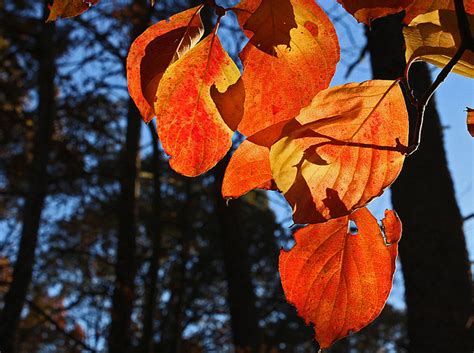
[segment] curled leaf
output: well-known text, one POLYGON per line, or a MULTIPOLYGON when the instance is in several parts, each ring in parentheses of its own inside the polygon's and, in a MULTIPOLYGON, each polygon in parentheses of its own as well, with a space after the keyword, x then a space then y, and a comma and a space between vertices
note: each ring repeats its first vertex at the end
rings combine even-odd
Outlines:
MULTIPOLYGON (((461 39, 458 28, 456 12, 449 10, 439 10, 418 16, 403 30, 406 46, 406 57, 408 68, 415 61, 422 60, 442 68, 453 58, 461 44, 461 39)), ((474 53, 468 49, 453 68, 453 72, 469 77, 474 77, 474 53)), ((471 30, 474 34, 474 15, 468 15, 471 30)))
POLYGON ((282 284, 287 300, 297 308, 299 315, 305 319, 306 323, 313 323, 317 340, 323 349, 332 345, 335 341, 361 329, 374 320, 380 313, 383 308, 391 290, 398 248, 397 244, 401 235, 401 222, 393 211, 386 211, 382 226, 385 230, 385 238, 376 220, 365 207, 348 216, 331 220, 326 223, 308 226, 299 230, 295 234, 296 245, 289 251, 282 250, 280 254, 279 266, 282 284), (357 230, 350 229, 351 220, 357 226, 357 230), (389 235, 389 245, 386 241, 389 235))
POLYGON ((157 117, 157 127, 159 136, 166 153, 171 156, 170 165, 176 171, 186 176, 196 176, 210 170, 227 152, 231 147, 233 131, 224 120, 211 96, 211 87, 215 86, 218 92, 222 93, 237 82, 240 77, 239 69, 222 47, 217 34, 213 33, 207 37, 195 47, 185 53, 182 57, 167 68, 158 87, 155 100, 155 110, 157 117))
POLYGON ((46 22, 55 21, 59 18, 69 18, 77 16, 81 14, 87 10, 91 7, 99 2, 99 0, 55 0, 50 8, 50 13, 46 22))
POLYGON ((268 190, 273 188, 273 180, 270 165, 269 148, 254 144, 246 139, 238 148, 232 156, 225 173, 222 185, 222 195, 226 198, 236 198, 245 194, 254 189, 264 189, 268 190))
POLYGON ((165 71, 169 65, 176 61, 197 44, 204 32, 203 25, 199 14, 202 6, 199 6, 174 15, 168 20, 164 20, 157 23, 150 27, 137 38, 133 43, 130 49, 127 59, 127 76, 129 92, 131 96, 138 108, 145 122, 149 122, 154 117, 154 101, 158 86, 165 71))
POLYGON ((374 80, 358 84, 348 84, 328 89, 319 93, 308 107, 302 110, 300 114, 285 127, 282 138, 272 146, 270 156, 273 177, 278 188, 293 207, 293 220, 300 224, 325 222, 327 220, 349 214, 354 210, 364 206, 378 195, 396 179, 403 165, 405 148, 408 137, 408 116, 403 95, 399 86, 395 82, 374 80))
MULTIPOLYGON (((312 0, 291 0, 297 28, 290 28, 290 36, 289 49, 287 44, 279 44, 274 47, 276 56, 269 55, 255 46, 252 42, 248 43, 240 55, 244 68, 243 78, 246 94, 244 109, 244 116, 239 126, 239 131, 248 136, 260 131, 274 124, 294 118, 302 108, 309 104, 315 94, 328 86, 334 74, 339 57, 339 47, 335 30, 329 19, 322 9, 312 0)), ((247 0, 238 5, 241 10, 237 13, 240 24, 245 24, 249 16, 259 3, 254 0, 247 0)), ((254 36, 258 35, 259 31, 255 30, 254 36)))

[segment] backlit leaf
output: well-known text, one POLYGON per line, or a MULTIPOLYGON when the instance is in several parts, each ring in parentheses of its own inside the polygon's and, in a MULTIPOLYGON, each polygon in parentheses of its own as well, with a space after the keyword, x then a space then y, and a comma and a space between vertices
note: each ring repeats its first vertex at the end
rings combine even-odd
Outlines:
POLYGON ((197 176, 209 170, 225 155, 231 146, 233 131, 225 122, 211 96, 211 87, 215 86, 218 92, 223 93, 240 79, 240 73, 236 65, 222 47, 219 39, 216 34, 211 34, 196 46, 187 52, 177 61, 167 68, 158 87, 154 108, 157 116, 157 130, 165 152, 171 156, 170 165, 176 171, 186 176, 197 176))
POLYGON ((47 22, 54 21, 61 17, 62 18, 69 18, 77 16, 81 14, 87 10, 92 6, 97 4, 100 0, 87 0, 89 1, 81 0, 54 0, 54 1, 50 9, 50 13, 48 17, 47 22))
POLYGON ((319 93, 313 100, 310 106, 302 110, 299 116, 285 127, 283 137, 272 146, 270 156, 273 177, 278 187, 292 206, 294 222, 299 224, 324 222, 330 219, 346 215, 370 202, 373 198, 382 194, 383 190, 393 182, 401 170, 404 159, 404 150, 408 137, 408 116, 403 95, 399 86, 395 82, 374 80, 358 84, 348 84, 328 89, 319 93))
MULTIPOLYGON (((322 9, 312 0, 291 0, 297 27, 290 30, 290 49, 285 43, 275 46, 276 57, 267 54, 249 42, 240 55, 244 68, 243 78, 246 94, 244 116, 238 130, 248 137, 276 123, 294 118, 302 108, 310 103, 315 94, 328 86, 334 74, 336 65, 339 60, 339 47, 335 30, 329 19, 322 9)), ((249 14, 259 3, 253 0, 247 0, 240 3, 239 8, 243 9, 250 8, 249 12, 238 11, 239 21, 244 24, 249 14)))
POLYGON ((250 40, 253 45, 266 53, 277 57, 276 48, 281 45, 289 48, 291 39, 290 30, 297 27, 293 7, 290 0, 261 0, 260 4, 256 10, 247 18, 242 28, 253 33, 250 40))
MULTIPOLYGON (((408 67, 415 61, 422 60, 442 68, 448 63, 455 54, 460 45, 461 40, 458 28, 457 17, 455 11, 445 10, 439 10, 418 16, 403 30, 406 46, 406 58, 408 67)), ((468 49, 455 66, 453 72, 469 77, 474 77, 474 53, 468 49)), ((474 15, 468 15, 471 30, 474 34, 474 15)))
POLYGON ((203 6, 199 6, 174 15, 168 20, 161 21, 150 27, 135 40, 130 49, 127 59, 127 76, 129 92, 131 96, 138 108, 145 122, 149 122, 154 117, 154 101, 158 86, 165 71, 169 65, 176 61, 188 51, 195 46, 203 35, 204 30, 199 13, 203 6))
POLYGON ((467 108, 467 127, 469 132, 472 137, 474 137, 474 111, 473 109, 467 108))
POLYGON ((369 25, 371 20, 400 12, 403 10, 415 0, 338 0, 338 2, 342 4, 346 10, 354 16, 358 21, 369 25))
POLYGON ((273 188, 273 180, 270 165, 269 148, 257 145, 245 140, 234 153, 227 167, 223 181, 222 188, 222 195, 226 198, 236 198, 245 194, 254 189, 264 189, 268 190, 273 188))
POLYGON ((401 236, 401 222, 393 211, 386 211, 383 225, 385 232, 385 239, 377 221, 365 207, 348 216, 331 220, 326 223, 308 226, 295 232, 296 245, 289 251, 281 250, 279 266, 282 284, 287 300, 297 308, 299 315, 305 319, 306 323, 313 323, 317 340, 323 349, 332 345, 335 341, 361 329, 374 320, 382 310, 391 290, 398 248, 397 244, 401 236), (350 230, 350 220, 356 224, 357 230, 350 230))

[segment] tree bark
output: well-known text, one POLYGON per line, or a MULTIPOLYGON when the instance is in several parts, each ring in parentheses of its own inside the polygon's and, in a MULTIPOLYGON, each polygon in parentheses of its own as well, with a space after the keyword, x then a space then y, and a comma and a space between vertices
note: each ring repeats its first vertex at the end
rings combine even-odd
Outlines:
POLYGON ((145 301, 144 316, 142 342, 142 351, 148 353, 154 353, 154 343, 153 339, 154 333, 154 323, 157 299, 157 275, 159 268, 159 264, 161 253, 161 235, 162 231, 161 220, 161 192, 160 169, 160 152, 158 146, 158 137, 154 126, 151 122, 148 126, 149 128, 153 143, 152 165, 153 171, 153 198, 152 211, 150 223, 150 238, 152 245, 152 251, 147 278, 148 279, 145 301))
MULTIPOLYGON (((405 294, 407 309, 407 326, 409 341, 409 352, 418 353, 439 353, 443 352, 472 353, 474 334, 466 329, 471 307, 471 284, 470 271, 464 235, 462 218, 455 197, 453 183, 448 168, 444 147, 442 128, 433 98, 426 110, 425 122, 420 149, 412 156, 407 158, 403 171, 392 187, 392 201, 403 222, 404 235, 400 244, 400 255, 405 283, 405 294)), ((401 16, 392 16, 375 21, 367 33, 368 47, 371 54, 373 77, 383 79, 394 79, 402 76, 405 68, 404 45, 401 20, 401 16)), ((415 93, 418 97, 432 84, 427 64, 417 64, 412 69, 410 81, 415 88, 415 93)))
POLYGON ((228 295, 228 301, 230 312, 233 337, 236 352, 254 353, 259 351, 261 336, 258 322, 259 320, 255 304, 256 299, 251 277, 247 239, 241 227, 240 210, 241 200, 233 200, 227 205, 221 194, 221 190, 224 172, 230 158, 229 154, 214 170, 215 182, 215 211, 221 231, 220 238, 224 264, 227 279, 228 295))
POLYGON ((44 201, 47 194, 48 180, 47 168, 52 139, 53 125, 56 113, 55 90, 54 82, 56 70, 54 37, 55 23, 45 23, 48 13, 48 1, 44 1, 43 18, 41 22, 41 30, 38 40, 39 66, 38 77, 38 128, 35 138, 33 154, 28 176, 28 190, 23 208, 21 237, 11 285, 5 296, 3 309, 0 318, 0 350, 4 353, 10 353, 15 351, 15 339, 20 320, 20 318, 32 277, 42 210, 44 206, 44 201))
MULTIPOLYGON (((115 270, 116 274, 115 285, 112 299, 111 324, 108 341, 108 348, 110 353, 127 353, 131 351, 131 318, 135 293, 136 259, 136 203, 137 183, 139 147, 141 126, 141 116, 133 101, 129 100, 128 107, 126 141, 122 154, 121 167, 121 178, 120 182, 121 192, 118 210, 118 239, 115 270)), ((131 4, 132 12, 131 21, 133 25, 130 38, 132 41, 144 31, 149 22, 151 11, 149 6, 145 0, 136 0, 131 4)))

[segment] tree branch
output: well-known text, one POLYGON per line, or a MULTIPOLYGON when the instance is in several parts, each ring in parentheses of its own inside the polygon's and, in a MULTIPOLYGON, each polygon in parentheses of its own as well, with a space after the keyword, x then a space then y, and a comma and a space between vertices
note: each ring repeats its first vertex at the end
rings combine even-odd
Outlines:
POLYGON ((27 299, 26 301, 32 309, 42 316, 55 327, 55 329, 66 337, 73 341, 76 345, 81 346, 85 351, 96 353, 97 351, 86 344, 80 340, 72 334, 64 330, 56 321, 51 316, 38 306, 32 301, 27 299))

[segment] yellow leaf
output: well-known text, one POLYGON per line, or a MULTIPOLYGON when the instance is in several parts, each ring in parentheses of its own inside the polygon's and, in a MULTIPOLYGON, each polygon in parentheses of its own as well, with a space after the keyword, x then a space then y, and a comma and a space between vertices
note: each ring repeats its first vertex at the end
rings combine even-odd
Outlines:
POLYGON ((272 174, 278 188, 284 195, 293 208, 293 220, 299 224, 324 222, 330 219, 347 215, 356 209, 364 206, 377 196, 396 179, 403 165, 404 157, 402 145, 406 145, 408 137, 408 116, 402 92, 398 85, 392 81, 368 81, 360 84, 353 83, 328 89, 319 93, 308 107, 303 109, 300 114, 283 129, 283 137, 272 146, 270 154, 272 174))
MULTIPOLYGON (((438 10, 418 16, 403 30, 406 44, 406 57, 408 68, 415 61, 422 60, 442 68, 450 61, 457 51, 460 46, 461 40, 458 28, 457 17, 455 11, 447 10, 438 10)), ((467 50, 454 68, 453 72, 469 77, 474 77, 474 52, 467 50)), ((474 15, 468 15, 471 30, 474 34, 474 15)))

